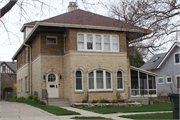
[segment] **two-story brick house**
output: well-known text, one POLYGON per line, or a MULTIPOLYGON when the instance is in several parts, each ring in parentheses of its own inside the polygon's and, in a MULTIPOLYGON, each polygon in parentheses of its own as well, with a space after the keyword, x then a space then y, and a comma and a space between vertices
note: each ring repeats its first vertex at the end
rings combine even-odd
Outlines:
POLYGON ((54 98, 67 99, 72 102, 81 101, 85 98, 85 95, 88 90, 90 100, 100 98, 116 99, 116 93, 119 92, 122 98, 128 98, 130 95, 130 69, 127 51, 128 42, 140 37, 144 36, 150 33, 148 30, 127 24, 121 21, 96 14, 79 9, 75 10, 76 6, 70 4, 69 9, 73 8, 73 10, 68 12, 45 20, 32 22, 24 24, 21 30, 24 34, 24 42, 15 54, 12 59, 17 61, 17 70, 18 96, 22 96, 26 97, 35 91, 38 92, 38 97, 42 100, 42 89, 47 89, 49 98, 54 98))

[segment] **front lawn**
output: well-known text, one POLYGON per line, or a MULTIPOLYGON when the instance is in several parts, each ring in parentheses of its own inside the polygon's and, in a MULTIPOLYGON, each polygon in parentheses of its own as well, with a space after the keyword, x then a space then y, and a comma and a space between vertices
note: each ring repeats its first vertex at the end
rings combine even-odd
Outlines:
POLYGON ((90 119, 88 120, 95 119, 97 120, 102 119, 106 119, 111 120, 113 119, 101 117, 86 117, 84 116, 80 117, 82 116, 78 117, 80 116, 76 116, 71 118, 72 119, 90 119))
POLYGON ((79 107, 77 108, 81 109, 94 112, 99 113, 105 114, 116 113, 121 112, 125 113, 132 112, 144 112, 159 111, 172 111, 171 103, 158 103, 160 104, 144 105, 140 107, 79 107))
POLYGON ((128 115, 118 116, 120 117, 134 119, 173 119, 173 113, 172 112, 170 113, 159 113, 145 114, 130 115, 128 115))
POLYGON ((70 111, 56 106, 42 105, 32 101, 19 99, 10 99, 12 100, 8 100, 6 101, 13 102, 26 103, 27 104, 41 109, 50 113, 57 115, 79 115, 81 114, 73 111, 70 111))

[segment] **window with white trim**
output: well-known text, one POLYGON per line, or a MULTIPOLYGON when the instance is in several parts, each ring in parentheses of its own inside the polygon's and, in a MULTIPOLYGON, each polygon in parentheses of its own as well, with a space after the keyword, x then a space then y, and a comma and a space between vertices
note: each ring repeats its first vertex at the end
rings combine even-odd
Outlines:
POLYGON ((175 61, 176 65, 178 63, 180 63, 180 53, 176 53, 175 56, 175 61))
POLYGON ((119 52, 119 39, 118 35, 111 35, 105 34, 107 35, 101 34, 92 34, 82 33, 78 33, 77 36, 77 47, 78 45, 77 49, 80 51, 100 51, 115 52, 119 52))
POLYGON ((95 70, 89 73, 88 74, 88 87, 89 91, 99 91, 108 90, 112 90, 112 76, 110 72, 103 70, 95 70))
POLYGON ((158 84, 163 84, 164 82, 164 81, 163 77, 159 77, 158 80, 158 84))
POLYGON ((123 84, 123 75, 121 71, 118 71, 117 74, 117 89, 121 89, 120 90, 124 89, 123 84))
POLYGON ((167 76, 166 79, 166 83, 172 83, 172 77, 171 76, 167 76))
POLYGON ((46 40, 47 45, 57 45, 57 37, 55 36, 48 36, 47 35, 46 40))
POLYGON ((75 90, 78 91, 82 91, 82 72, 80 71, 76 71, 75 76, 75 90))

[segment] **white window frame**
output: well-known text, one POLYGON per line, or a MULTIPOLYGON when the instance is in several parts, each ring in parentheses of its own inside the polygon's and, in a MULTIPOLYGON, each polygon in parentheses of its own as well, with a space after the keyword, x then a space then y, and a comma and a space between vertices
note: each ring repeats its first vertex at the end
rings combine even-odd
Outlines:
POLYGON ((29 77, 25 76, 25 92, 28 92, 29 88, 28 90, 28 78, 29 77))
POLYGON ((76 70, 74 74, 75 78, 75 92, 83 92, 83 72, 80 70, 76 70), (76 86, 76 72, 79 71, 80 71, 82 76, 81 81, 82 79, 81 83, 82 81, 82 89, 80 90, 79 88, 77 91, 76 86))
POLYGON ((166 76, 166 81, 167 84, 172 83, 172 76, 166 76), (170 78, 171 78, 171 82, 168 82, 167 79, 170 78))
POLYGON ((87 85, 88 91, 112 91, 113 89, 113 87, 112 82, 113 84, 112 79, 112 73, 111 72, 106 70, 100 70, 102 69, 98 70, 94 70, 90 72, 89 71, 87 75, 88 81, 87 85), (103 71, 103 89, 97 89, 97 84, 96 75, 96 71, 103 71), (111 88, 110 89, 106 89, 106 72, 110 73, 111 77, 111 88), (89 89, 89 73, 90 73, 93 72, 94 80, 94 89, 89 89))
POLYGON ((115 34, 114 35, 112 34, 106 34, 92 33, 84 33, 78 32, 80 33, 77 33, 77 51, 88 51, 103 52, 119 52, 120 49, 119 44, 119 36, 115 34), (78 34, 82 34, 84 35, 84 49, 78 49, 78 34), (109 35, 110 41, 110 50, 106 51, 104 49, 104 43, 105 45, 104 39, 104 35, 109 35), (87 35, 90 34, 91 34, 93 39, 93 49, 87 49, 87 35), (101 37, 101 50, 97 50, 96 47, 96 35, 100 35, 101 37), (118 50, 113 50, 113 39, 112 41, 113 36, 117 36, 118 42, 118 50))
POLYGON ((58 41, 57 36, 46 36, 46 45, 57 45, 58 43, 58 41), (49 38, 55 38, 56 39, 56 43, 48 43, 47 40, 49 38))
POLYGON ((176 65, 180 64, 180 52, 176 52, 175 54, 174 52, 174 64, 176 65), (175 55, 178 54, 179 54, 179 63, 176 63, 175 55))
POLYGON ((116 73, 116 82, 117 90, 124 90, 124 80, 123 73, 121 70, 118 70, 116 73), (122 86, 123 88, 121 89, 118 88, 118 78, 117 73, 120 71, 122 74, 122 86))
POLYGON ((165 77, 158 77, 157 81, 158 79, 158 84, 164 84, 164 78, 165 77), (163 83, 159 83, 159 79, 161 79, 162 78, 163 82, 163 83))

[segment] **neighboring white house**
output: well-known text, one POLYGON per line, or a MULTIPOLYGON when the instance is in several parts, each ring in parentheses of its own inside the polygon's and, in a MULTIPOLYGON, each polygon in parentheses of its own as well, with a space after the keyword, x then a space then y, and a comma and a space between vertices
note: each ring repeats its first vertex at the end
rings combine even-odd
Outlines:
POLYGON ((167 96, 168 93, 174 93, 179 92, 179 88, 180 74, 180 42, 175 42, 168 51, 169 52, 165 53, 158 54, 154 56, 147 62, 142 66, 139 68, 153 72, 157 74, 158 74, 157 79, 157 94, 160 96, 167 96))

